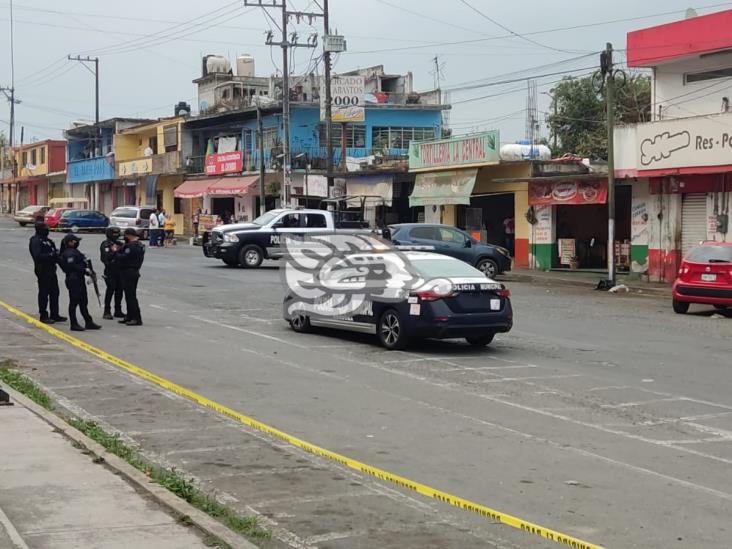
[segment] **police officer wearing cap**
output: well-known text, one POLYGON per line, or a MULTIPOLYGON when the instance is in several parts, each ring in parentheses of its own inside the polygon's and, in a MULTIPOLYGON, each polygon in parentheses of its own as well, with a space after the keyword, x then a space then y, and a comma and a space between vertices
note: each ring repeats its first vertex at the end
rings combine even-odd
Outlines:
POLYGON ((114 261, 114 257, 117 251, 122 248, 123 244, 120 240, 121 233, 119 228, 115 227, 108 227, 106 230, 106 240, 103 241, 100 246, 101 261, 104 265, 104 278, 106 286, 104 301, 104 309, 103 318, 109 320, 115 318, 125 318, 125 314, 122 311, 122 301, 123 293, 119 269, 117 265, 114 261), (114 299, 114 315, 112 315, 111 307, 112 299, 114 299))
POLYGON ((124 232, 125 243, 114 257, 114 262, 119 269, 122 287, 123 288, 127 311, 126 317, 119 322, 128 326, 142 326, 141 313, 137 296, 137 287, 140 276, 140 269, 144 260, 145 249, 143 244, 139 242, 139 237, 136 230, 128 227, 124 232))
POLYGON ((61 245, 61 252, 59 263, 66 276, 66 286, 69 292, 70 301, 69 308, 70 327, 72 331, 96 330, 102 327, 95 324, 88 310, 88 300, 85 276, 89 274, 88 266, 86 258, 78 249, 81 237, 70 233, 63 238, 61 245), (77 307, 85 322, 83 327, 78 323, 76 313, 77 307))
POLYGON ((38 288, 38 301, 40 321, 47 324, 68 320, 59 314, 59 289, 56 270, 58 254, 55 244, 49 237, 49 228, 43 221, 35 223, 35 235, 30 238, 29 245, 29 250, 34 262, 34 271, 37 278, 38 288), (48 310, 50 306, 50 316, 48 310))

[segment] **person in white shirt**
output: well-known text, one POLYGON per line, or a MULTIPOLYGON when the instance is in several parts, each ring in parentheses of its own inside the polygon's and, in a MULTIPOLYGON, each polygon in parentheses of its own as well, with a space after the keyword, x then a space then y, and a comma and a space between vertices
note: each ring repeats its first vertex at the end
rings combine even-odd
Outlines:
POLYGON ((155 208, 150 215, 149 220, 149 247, 157 247, 159 238, 159 229, 160 225, 159 221, 158 212, 155 208))
POLYGON ((165 234, 164 229, 166 218, 166 212, 164 209, 160 209, 158 216, 159 231, 158 234, 158 244, 160 247, 164 247, 165 239, 165 234))

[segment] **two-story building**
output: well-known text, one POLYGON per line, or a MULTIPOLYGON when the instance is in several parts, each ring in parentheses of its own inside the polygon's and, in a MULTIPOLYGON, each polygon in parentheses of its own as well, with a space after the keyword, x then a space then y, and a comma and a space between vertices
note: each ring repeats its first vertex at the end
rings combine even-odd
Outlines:
POLYGON ((15 209, 17 210, 33 204, 48 204, 49 199, 53 197, 53 182, 57 180, 64 181, 66 165, 66 142, 62 140, 44 140, 19 146, 14 149, 15 167, 15 209))
POLYGON ((693 246, 704 240, 729 240, 729 207, 732 190, 732 78, 732 9, 703 16, 691 16, 683 20, 631 32, 627 36, 627 63, 630 68, 648 68, 652 70, 652 122, 617 128, 615 134, 616 178, 633 182, 632 229, 633 269, 647 271, 651 279, 671 282, 675 278, 681 258, 693 246))
POLYGON ((175 200, 174 191, 184 180, 186 162, 190 155, 190 143, 187 132, 182 131, 186 116, 174 116, 123 128, 116 133, 114 142, 115 162, 115 188, 124 190, 114 192, 124 196, 122 201, 128 205, 150 205, 165 209, 169 213, 174 214, 177 232, 182 233, 184 218, 179 201, 175 200))
POLYGON ((67 171, 66 180, 68 187, 65 192, 71 197, 87 199, 90 208, 109 214, 115 207, 134 202, 134 197, 130 200, 127 189, 122 182, 115 183, 116 176, 115 167, 115 135, 125 129, 150 120, 127 118, 113 118, 96 124, 78 125, 64 132, 67 142, 67 171))
MULTIPOLYGON (((417 218, 407 202, 415 176, 408 172, 408 150, 410 141, 440 137, 442 130, 442 111, 450 107, 441 103, 439 92, 418 93, 413 90, 411 74, 401 75, 386 74, 382 65, 343 74, 363 76, 365 84, 365 114, 363 122, 332 125, 332 135, 336 188, 329 190, 326 183, 326 128, 321 120, 320 81, 312 75, 291 78, 290 109, 291 194, 294 203, 314 205, 329 193, 369 194, 381 196, 387 205, 386 218, 389 222, 417 218)), ((265 184, 269 208, 279 203, 283 164, 282 145, 284 135, 281 111, 281 79, 273 77, 266 79, 253 77, 253 60, 249 58, 246 68, 236 67, 244 76, 234 75, 226 63, 206 67, 202 76, 194 81, 199 87, 199 116, 190 118, 184 125, 191 138, 192 152, 187 166, 189 174, 186 183, 177 189, 177 196, 195 201, 204 210, 221 215, 226 213, 237 219, 251 219, 257 215, 259 200, 259 145, 257 137, 257 110, 262 120, 263 163, 266 173, 265 184)))

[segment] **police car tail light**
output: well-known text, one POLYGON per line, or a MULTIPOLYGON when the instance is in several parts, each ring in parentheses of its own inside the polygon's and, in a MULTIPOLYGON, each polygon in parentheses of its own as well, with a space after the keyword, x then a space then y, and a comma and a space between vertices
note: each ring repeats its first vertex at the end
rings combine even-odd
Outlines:
POLYGON ((441 299, 452 296, 454 294, 454 290, 452 284, 445 280, 434 283, 429 287, 419 291, 415 292, 415 295, 424 301, 432 301, 441 299))
POLYGON ((509 298, 511 294, 509 289, 504 286, 499 290, 498 295, 503 298, 509 298))
POLYGON ((449 297, 450 294, 444 294, 438 293, 433 290, 426 290, 424 291, 420 291, 413 294, 418 297, 423 301, 433 301, 445 298, 445 297, 449 297))

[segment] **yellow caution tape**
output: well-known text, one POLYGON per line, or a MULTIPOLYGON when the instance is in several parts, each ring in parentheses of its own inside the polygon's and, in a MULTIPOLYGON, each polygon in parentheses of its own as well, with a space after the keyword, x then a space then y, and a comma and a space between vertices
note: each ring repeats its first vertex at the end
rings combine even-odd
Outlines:
POLYGON ((575 549, 603 549, 603 547, 499 511, 411 480, 307 442, 229 408, 142 368, 110 354, 51 326, 45 324, 10 305, 0 300, 0 305, 27 322, 72 345, 146 380, 237 421, 249 427, 267 434, 315 455, 331 460, 349 468, 456 507, 482 516, 491 520, 575 549))

